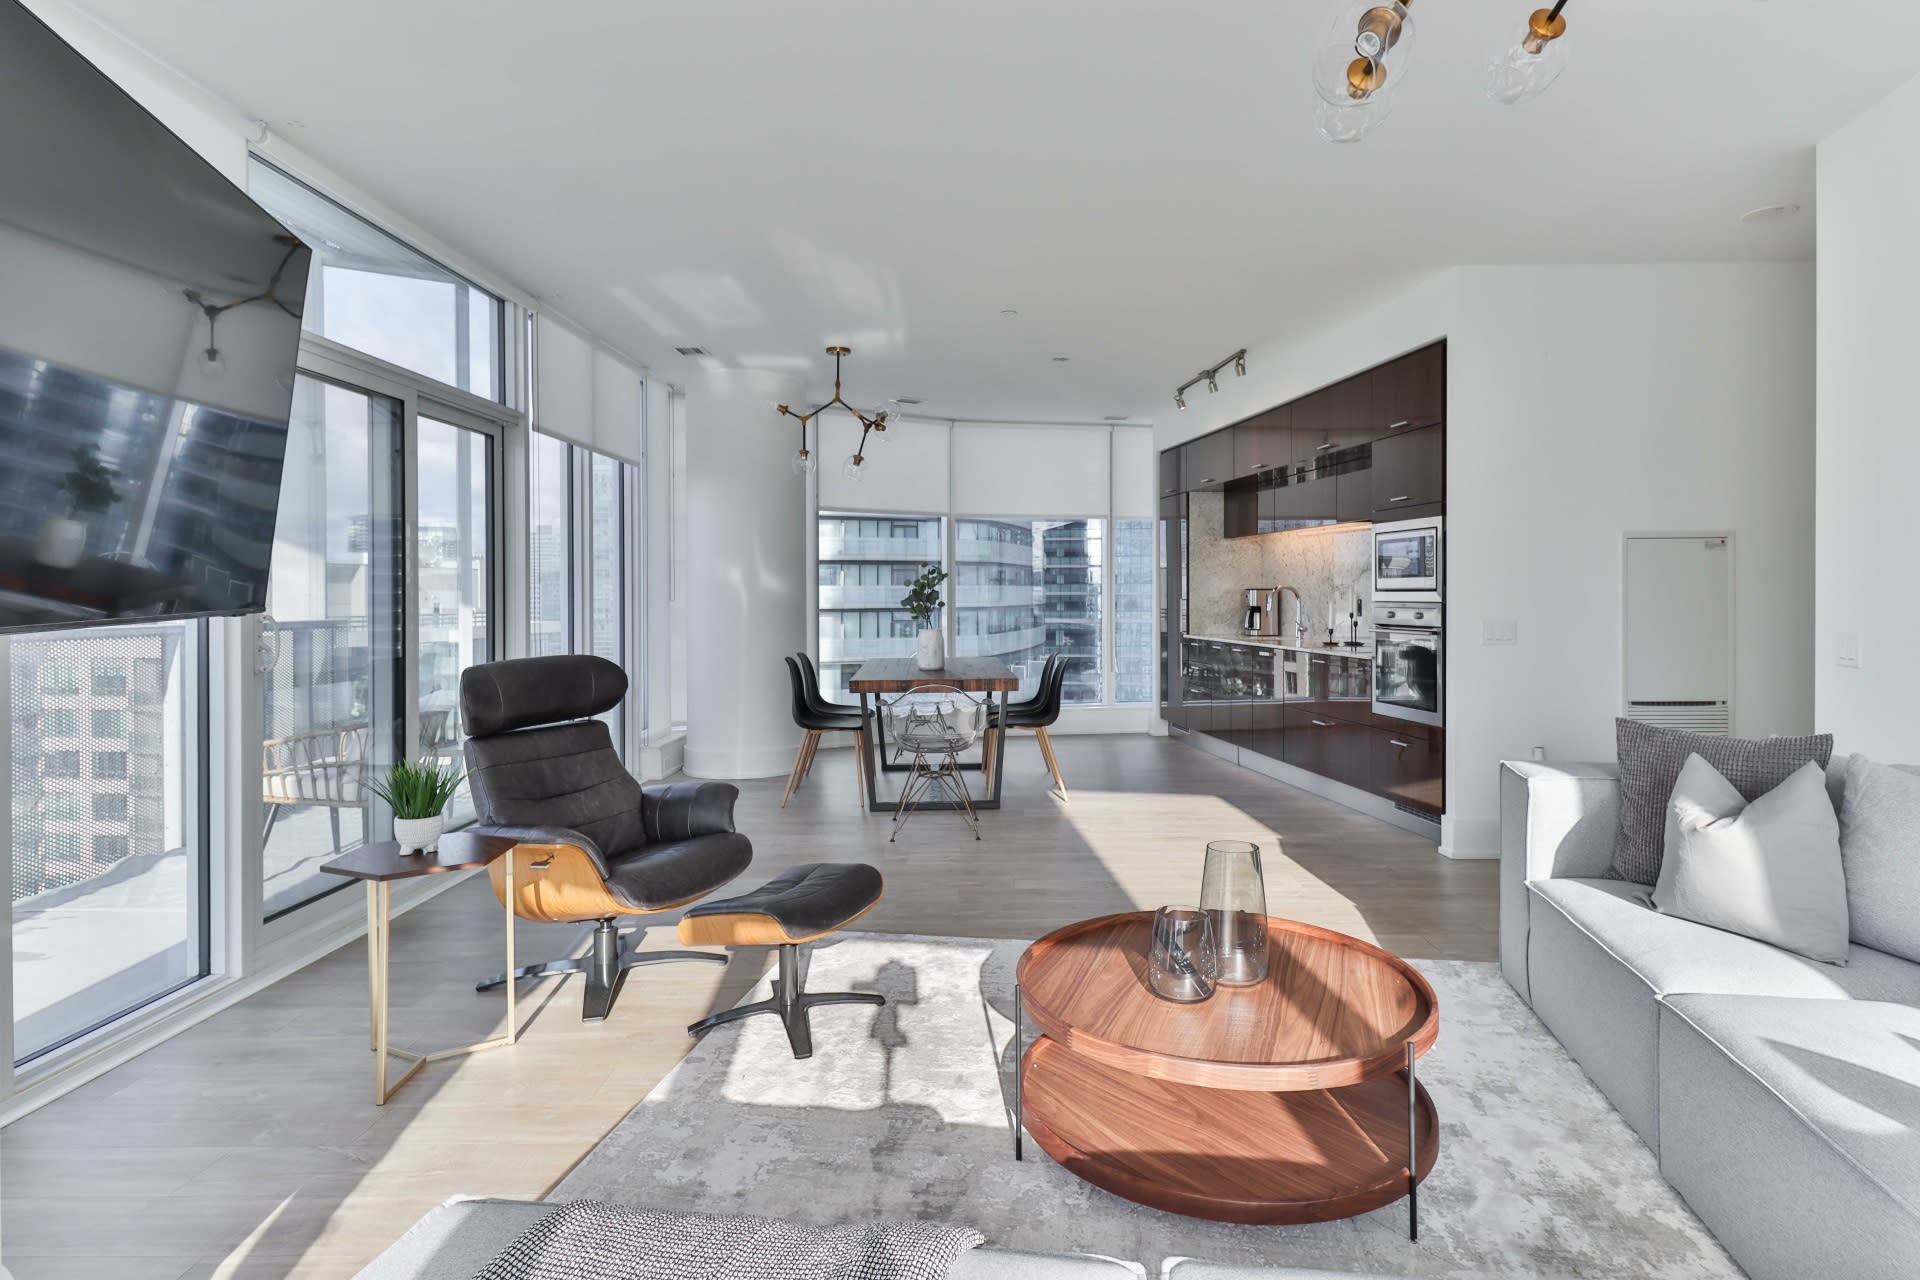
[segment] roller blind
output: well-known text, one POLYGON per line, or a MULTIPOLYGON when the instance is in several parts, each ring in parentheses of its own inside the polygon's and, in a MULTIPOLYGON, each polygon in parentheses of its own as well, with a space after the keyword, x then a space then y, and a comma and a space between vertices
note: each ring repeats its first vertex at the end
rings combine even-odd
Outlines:
MULTIPOLYGON (((913 420, 889 421, 886 444, 869 444, 865 469, 869 474, 859 482, 843 477, 842 466, 859 442, 860 430, 857 420, 838 411, 819 420, 815 448, 819 450, 819 504, 822 510, 838 510, 945 514, 949 504, 949 427, 945 424, 913 420)), ((778 439, 795 439, 790 422, 778 439)))
POLYGON ((1143 427, 1117 427, 1112 430, 1113 487, 1112 512, 1116 518, 1152 517, 1156 515, 1158 457, 1155 450, 1152 428, 1143 427))
POLYGON ((537 430, 589 448, 594 447, 594 351, 587 339, 546 314, 536 316, 536 378, 534 424, 537 430))
POLYGON ((1112 498, 1111 431, 1105 428, 958 423, 953 427, 953 510, 956 515, 1050 516, 1105 516, 1112 498))
POLYGON ((596 349, 593 353, 594 440, 597 451, 637 465, 641 458, 643 411, 642 405, 643 381, 639 372, 606 352, 596 349))

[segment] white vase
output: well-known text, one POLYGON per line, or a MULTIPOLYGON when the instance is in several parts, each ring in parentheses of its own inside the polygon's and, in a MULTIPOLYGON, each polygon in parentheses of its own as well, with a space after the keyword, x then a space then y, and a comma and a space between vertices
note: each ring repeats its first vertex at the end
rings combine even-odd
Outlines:
POLYGON ((394 818, 395 839, 403 853, 426 853, 434 850, 444 827, 444 815, 436 815, 426 818, 394 818))
POLYGON ((55 515, 47 518, 41 527, 36 544, 35 558, 38 563, 52 568, 71 568, 78 564, 84 553, 88 530, 86 525, 77 519, 55 515))
POLYGON ((916 663, 919 669, 925 671, 936 671, 945 667, 944 634, 941 629, 921 629, 917 635, 916 663))

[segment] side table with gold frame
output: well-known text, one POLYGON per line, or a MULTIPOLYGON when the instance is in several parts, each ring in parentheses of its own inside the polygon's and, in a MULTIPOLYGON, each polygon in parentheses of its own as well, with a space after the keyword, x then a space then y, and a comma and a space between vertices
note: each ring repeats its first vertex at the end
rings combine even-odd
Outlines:
MULTIPOLYGON (((321 866, 324 872, 364 881, 367 892, 367 933, 369 976, 370 1045, 375 1055, 375 1102, 381 1106, 413 1075, 428 1063, 513 1044, 517 1041, 518 1025, 514 983, 506 984, 506 1033, 493 1039, 425 1054, 391 1046, 388 1036, 391 886, 396 881, 486 867, 518 846, 514 838, 455 832, 440 836, 437 850, 417 854, 405 853, 392 841, 367 844, 321 866), (399 1075, 389 1080, 389 1059, 400 1058, 410 1063, 399 1075)), ((505 953, 507 973, 516 970, 513 858, 506 859, 505 953)))

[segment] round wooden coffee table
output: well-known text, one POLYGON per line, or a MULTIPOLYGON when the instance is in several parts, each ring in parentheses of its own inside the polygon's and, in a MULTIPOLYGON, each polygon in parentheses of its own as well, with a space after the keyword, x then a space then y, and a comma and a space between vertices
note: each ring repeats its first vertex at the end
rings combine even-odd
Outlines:
POLYGON ((1270 971, 1266 980, 1248 987, 1224 986, 1202 1004, 1177 1004, 1155 997, 1147 983, 1152 916, 1131 912, 1072 924, 1032 944, 1017 965, 1016 1008, 1043 1033, 1019 1058, 1014 1109, 1028 1132, 1054 1160, 1088 1182, 1137 1203, 1190 1216, 1247 1224, 1303 1223, 1351 1217, 1409 1198, 1410 1235, 1417 1235, 1417 1188, 1437 1156, 1438 1119, 1431 1099, 1415 1078, 1415 1059, 1430 1049, 1438 1034, 1437 1000, 1427 981, 1403 960, 1355 938, 1304 923, 1269 918, 1270 971))

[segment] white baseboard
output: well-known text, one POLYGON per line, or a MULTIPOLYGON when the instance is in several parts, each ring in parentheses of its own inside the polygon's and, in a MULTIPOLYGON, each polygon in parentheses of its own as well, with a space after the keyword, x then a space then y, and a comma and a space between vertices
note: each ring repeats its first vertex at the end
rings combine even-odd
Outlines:
POLYGON ((642 745, 634 773, 643 782, 659 781, 681 771, 684 766, 685 736, 682 732, 642 745))

